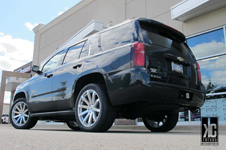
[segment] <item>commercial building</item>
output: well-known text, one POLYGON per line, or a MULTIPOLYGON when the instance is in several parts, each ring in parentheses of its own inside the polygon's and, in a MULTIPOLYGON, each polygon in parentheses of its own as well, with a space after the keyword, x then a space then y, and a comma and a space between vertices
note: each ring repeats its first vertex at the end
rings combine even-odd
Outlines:
POLYGON ((3 113, 5 114, 9 114, 9 111, 10 107, 13 97, 16 87, 21 83, 25 81, 31 77, 31 68, 32 62, 30 62, 14 70, 13 72, 9 71, 1 71, 0 69, 0 81, 1 79, 0 86, 0 118, 3 113), (5 92, 9 92, 11 93, 10 102, 9 104, 4 104, 4 102, 5 92))
MULTIPOLYGON (((189 111, 180 113, 180 124, 199 124, 200 122, 201 116, 218 116, 221 124, 225 124, 226 120, 226 65, 226 32, 225 34, 226 22, 225 16, 226 12, 226 0, 172 0, 168 1, 164 0, 82 0, 82 1, 46 25, 40 24, 34 29, 35 35, 35 41, 33 59, 33 64, 38 65, 52 53, 56 50, 71 37, 77 33, 84 31, 93 20, 99 20, 96 22, 102 23, 105 27, 110 24, 116 24, 128 19, 132 19, 138 17, 144 17, 156 20, 164 23, 180 31, 186 35, 188 43, 195 55, 201 67, 202 80, 207 90, 207 100, 204 106, 194 114, 189 111)), ((138 125, 140 123, 138 118, 137 123, 138 125)))

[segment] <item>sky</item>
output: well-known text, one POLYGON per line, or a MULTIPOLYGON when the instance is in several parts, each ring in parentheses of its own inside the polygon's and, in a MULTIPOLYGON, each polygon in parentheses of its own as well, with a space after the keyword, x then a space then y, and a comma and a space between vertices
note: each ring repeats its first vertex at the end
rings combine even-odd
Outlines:
POLYGON ((81 1, 82 0, 0 0, 0 69, 12 71, 13 70, 32 60, 33 55, 34 39, 35 33, 31 30, 40 23, 47 24, 54 19, 81 1))
MULTIPOLYGON (((43 24, 47 24, 72 7, 82 0, 0 0, 0 70, 12 71, 17 68, 31 61, 33 56, 34 42, 35 35, 32 29, 36 26, 41 23, 43 24)), ((10 93, 6 93, 5 98, 5 102, 9 102, 10 93)), ((0 81, 1 79, 1 72, 0 74, 0 81)))

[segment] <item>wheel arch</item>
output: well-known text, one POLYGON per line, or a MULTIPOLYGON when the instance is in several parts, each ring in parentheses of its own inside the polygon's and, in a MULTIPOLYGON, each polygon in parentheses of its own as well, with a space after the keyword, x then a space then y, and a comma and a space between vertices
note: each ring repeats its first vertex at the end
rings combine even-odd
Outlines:
POLYGON ((108 97, 108 95, 107 88, 104 75, 102 73, 96 72, 94 73, 88 74, 81 77, 76 81, 74 91, 74 102, 75 102, 79 93, 84 86, 88 84, 95 83, 102 84, 104 87, 106 91, 108 97))
POLYGON ((16 99, 17 100, 19 98, 25 98, 26 100, 26 96, 25 92, 20 92, 16 94, 15 95, 13 99, 13 101, 14 103, 16 99))

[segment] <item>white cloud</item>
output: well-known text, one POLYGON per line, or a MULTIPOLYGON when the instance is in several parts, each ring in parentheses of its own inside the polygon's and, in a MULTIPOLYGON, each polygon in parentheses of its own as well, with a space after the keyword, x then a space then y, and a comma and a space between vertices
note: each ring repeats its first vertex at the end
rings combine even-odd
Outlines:
POLYGON ((226 77, 225 79, 226 75, 226 71, 217 71, 213 72, 213 73, 212 77, 214 81, 212 82, 214 83, 220 87, 225 85, 226 81, 226 77))
POLYGON ((61 11, 58 13, 58 17, 59 16, 65 12, 61 11))
POLYGON ((70 8, 64 7, 64 11, 60 11, 58 14, 58 16, 59 16, 69 9, 70 8))
POLYGON ((225 50, 225 43, 223 42, 219 42, 213 41, 208 43, 204 43, 194 46, 195 47, 191 47, 191 48, 193 52, 196 57, 197 58, 204 57, 202 56, 207 56, 215 54, 224 52, 225 50))
POLYGON ((6 70, 11 71, 21 66, 30 61, 32 61, 34 45, 34 43, 27 40, 14 38, 10 35, 7 35, 1 34, 0 39, 0 69, 2 70, 6 70))
POLYGON ((33 24, 29 22, 27 22, 24 24, 28 30, 32 31, 34 27, 35 27, 39 24, 35 23, 33 24))

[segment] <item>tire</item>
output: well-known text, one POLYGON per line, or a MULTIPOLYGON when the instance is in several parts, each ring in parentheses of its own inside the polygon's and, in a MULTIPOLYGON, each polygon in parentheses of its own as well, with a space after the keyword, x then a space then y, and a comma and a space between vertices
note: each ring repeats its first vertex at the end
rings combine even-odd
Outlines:
POLYGON ((174 113, 166 115, 165 115, 160 118, 154 119, 144 118, 143 116, 143 122, 147 129, 148 128, 150 131, 155 132, 167 132, 173 129, 176 125, 178 121, 178 113, 174 113))
POLYGON ((27 108, 27 104, 25 98, 20 98, 16 100, 12 106, 10 110, 10 117, 9 115, 10 121, 11 123, 14 128, 19 129, 29 129, 33 127, 34 127, 37 122, 37 119, 35 118, 31 118, 30 116, 30 112, 28 106, 27 108))
POLYGON ((103 132, 108 130, 112 125, 115 119, 116 115, 116 109, 110 103, 104 87, 100 84, 89 84, 85 86, 84 86, 81 91, 80 91, 75 104, 75 113, 76 121, 81 130, 91 132, 103 132))
POLYGON ((71 127, 71 129, 76 131, 80 130, 80 129, 76 121, 67 121, 66 123, 70 129, 71 127))

